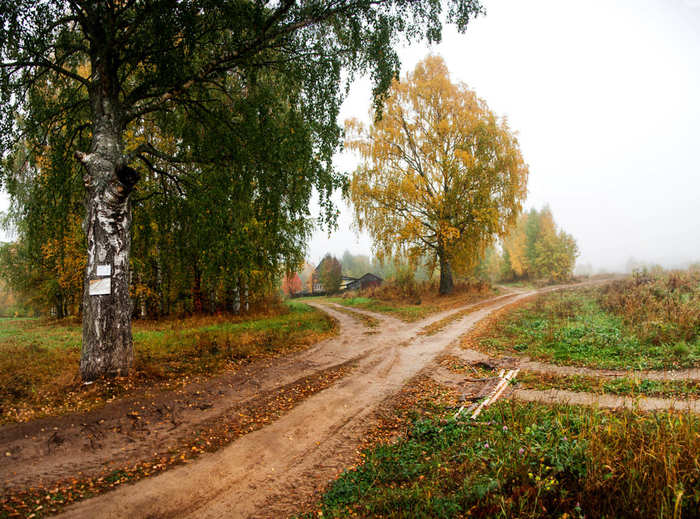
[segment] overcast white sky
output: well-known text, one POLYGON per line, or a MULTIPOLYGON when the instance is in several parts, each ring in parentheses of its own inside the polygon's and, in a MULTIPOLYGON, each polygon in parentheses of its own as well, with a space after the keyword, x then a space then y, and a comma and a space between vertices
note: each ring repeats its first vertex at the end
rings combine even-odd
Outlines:
MULTIPOLYGON (((700 0, 598 0, 586 2, 563 0, 483 0, 488 14, 474 21, 463 36, 448 26, 441 45, 402 48, 403 70, 410 70, 431 51, 443 55, 454 79, 465 82, 497 112, 507 117, 519 136, 522 152, 530 167, 528 208, 550 204, 557 222, 577 239, 581 250, 580 263, 591 263, 594 268, 621 269, 629 258, 672 265, 700 258, 700 0)), ((346 248, 354 253, 370 254, 371 243, 366 235, 357 236, 352 228, 352 212, 338 199, 341 214, 339 229, 330 235, 318 230, 310 244, 308 256, 315 264, 327 251, 340 256, 346 248)), ((370 86, 368 80, 357 80, 342 110, 341 121, 352 116, 369 120, 370 86)), ((337 156, 338 167, 350 172, 356 162, 346 154, 337 156)), ((6 197, 0 194, 0 211, 7 207, 6 197)))
MULTIPOLYGON (((622 269, 629 258, 672 265, 700 258, 700 0, 565 1, 561 0, 483 0, 488 14, 474 21, 465 35, 448 28, 440 45, 404 48, 401 53, 405 72, 432 51, 444 56, 454 80, 465 82, 499 114, 504 115, 519 134, 521 149, 530 169, 527 209, 549 203, 557 222, 577 239, 581 252, 579 263, 591 263, 594 268, 622 269)), ((310 245, 309 258, 316 263, 327 251, 339 255, 347 249, 354 253, 369 253, 371 244, 367 236, 356 236, 352 229, 352 212, 341 203, 340 228, 330 235, 317 231, 310 245)), ((368 120, 370 85, 366 79, 356 82, 343 108, 341 119, 353 116, 368 120)), ((351 171, 355 160, 342 154, 336 159, 339 167, 351 171)))

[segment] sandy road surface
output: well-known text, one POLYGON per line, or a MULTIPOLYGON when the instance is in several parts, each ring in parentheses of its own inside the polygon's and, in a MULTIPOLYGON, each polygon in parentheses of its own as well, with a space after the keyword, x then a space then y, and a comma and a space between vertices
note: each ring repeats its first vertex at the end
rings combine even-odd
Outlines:
POLYGON ((557 389, 541 390, 515 389, 509 396, 522 401, 529 401, 545 403, 554 403, 591 406, 602 408, 612 408, 617 409, 621 408, 645 411, 674 410, 700 414, 700 399, 677 399, 650 397, 630 397, 607 394, 598 394, 557 389))
MULTIPOLYGON (((354 456, 356 447, 373 424, 372 415, 409 380, 424 369, 449 385, 462 385, 459 376, 442 372, 432 361, 442 354, 453 354, 475 363, 488 357, 483 353, 458 348, 457 339, 490 313, 535 294, 552 290, 551 286, 541 291, 522 291, 442 312, 415 323, 406 323, 384 315, 318 302, 310 303, 336 318, 340 324, 340 336, 319 343, 310 349, 263 366, 254 366, 231 377, 207 381, 219 391, 206 397, 215 405, 205 411, 183 409, 183 427, 174 433, 154 429, 152 436, 138 442, 132 455, 146 452, 156 444, 175 440, 213 417, 224 418, 242 402, 256 399, 261 393, 275 391, 306 376, 352 362, 355 367, 345 377, 300 403, 271 424, 241 437, 214 453, 204 455, 190 463, 67 508, 62 517, 151 518, 180 517, 285 517, 299 509, 299 504, 337 475, 354 456), (351 313, 364 313, 381 322, 370 331, 351 313), (443 327, 436 331, 436 322, 443 327)), ((24 465, 0 465, 0 476, 21 483, 34 478, 50 478, 52 474, 97 467, 112 455, 121 455, 118 438, 106 448, 71 459, 71 454, 78 451, 83 437, 75 430, 54 453, 23 450, 24 465)), ((509 395, 517 399, 596 405, 603 407, 688 408, 662 399, 650 399, 643 405, 629 399, 558 391, 517 390, 509 395)), ((600 376, 623 376, 617 372, 553 366, 523 358, 516 361, 522 368, 547 373, 563 370, 584 370, 600 376)), ((696 377, 694 372, 666 373, 658 378, 696 377)), ((0 433, 0 445, 4 448, 13 438, 4 428, 0 433)), ((690 410, 697 412, 697 403, 690 403, 690 410)))
POLYGON ((336 367, 363 355, 372 348, 371 344, 359 342, 350 349, 350 337, 361 336, 366 330, 361 324, 344 315, 337 315, 343 336, 320 342, 307 350, 278 359, 255 362, 233 374, 224 374, 179 390, 148 391, 139 397, 115 401, 94 411, 41 419, 26 423, 10 424, 0 427, 0 452, 13 455, 0 457, 0 490, 2 494, 30 486, 48 486, 61 479, 81 473, 87 476, 99 474, 106 467, 117 467, 151 457, 155 451, 165 452, 193 434, 197 429, 236 411, 241 406, 311 375, 336 367), (128 414, 134 411, 139 412, 139 421, 134 421, 128 414))
POLYGON ((306 361, 319 367, 340 360, 356 359, 357 367, 348 375, 329 388, 309 398, 272 424, 242 437, 215 453, 205 455, 192 463, 72 506, 66 510, 64 517, 105 518, 128 517, 190 517, 194 518, 245 517, 279 517, 293 509, 300 495, 307 494, 317 485, 335 476, 343 466, 343 457, 353 451, 369 425, 368 415, 383 401, 398 391, 405 382, 426 366, 438 355, 452 347, 458 337, 490 312, 534 293, 525 292, 506 297, 497 297, 489 304, 479 303, 473 312, 449 324, 433 335, 417 335, 421 328, 446 317, 449 313, 464 311, 465 307, 434 315, 420 322, 409 324, 378 314, 371 315, 382 321, 378 333, 367 334, 359 330, 352 318, 328 305, 313 302, 341 322, 341 334, 304 353, 306 361))

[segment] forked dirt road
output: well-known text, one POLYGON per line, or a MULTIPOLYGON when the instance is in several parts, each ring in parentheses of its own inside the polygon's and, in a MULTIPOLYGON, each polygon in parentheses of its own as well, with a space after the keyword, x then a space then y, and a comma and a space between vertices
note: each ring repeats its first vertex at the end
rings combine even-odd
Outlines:
MULTIPOLYGON (((4 490, 37 484, 45 485, 60 477, 94 474, 103 464, 148 459, 148 455, 178 441, 214 420, 235 420, 240 406, 261 399, 261 395, 284 394, 284 388, 312 376, 352 365, 347 375, 304 400, 274 422, 242 436, 214 453, 204 454, 192 462, 66 508, 62 517, 93 518, 175 518, 287 517, 356 458, 356 448, 374 424, 374 413, 420 371, 449 384, 460 385, 454 374, 443 373, 433 360, 447 353, 472 362, 489 358, 483 353, 458 348, 458 339, 489 313, 533 295, 563 287, 552 287, 538 291, 520 291, 446 311, 412 324, 379 314, 339 307, 321 302, 309 302, 334 317, 340 323, 340 334, 305 351, 265 364, 256 364, 236 374, 217 377, 183 392, 177 427, 167 428, 159 420, 147 421, 147 434, 135 439, 124 438, 118 422, 134 402, 116 403, 92 414, 89 419, 102 425, 99 449, 85 449, 85 431, 70 422, 85 416, 68 417, 31 424, 0 427, 0 449, 13 449, 13 458, 0 460, 0 477, 4 490), (61 444, 46 452, 46 438, 52 433, 49 425, 65 420, 61 444), (371 329, 352 316, 352 312, 368 314, 380 323, 371 329)), ((514 398, 619 407, 637 405, 617 397, 603 398, 583 393, 527 391, 519 389, 510 395, 514 398)), ((552 373, 583 370, 593 376, 623 376, 620 372, 554 366, 518 358, 522 369, 552 373)), ((141 408, 144 415, 156 416, 162 401, 172 402, 172 394, 151 395, 141 400, 154 400, 141 408)), ((678 408, 675 402, 656 399, 648 408, 678 408)), ((695 378, 697 369, 658 376, 695 378)), ((688 405, 698 412, 697 401, 688 405)))
MULTIPOLYGON (((431 335, 418 335, 421 329, 467 307, 458 308, 432 316, 420 322, 409 324, 382 315, 371 314, 382 323, 371 334, 345 313, 337 311, 330 305, 313 303, 340 321, 341 332, 339 336, 321 343, 298 357, 292 364, 311 370, 354 359, 357 365, 350 373, 328 388, 305 400, 273 423, 241 437, 215 453, 206 454, 191 463, 72 506, 64 511, 64 517, 92 518, 141 517, 155 518, 176 517, 208 518, 237 517, 283 517, 298 504, 298 500, 335 476, 344 466, 343 461, 351 457, 370 424, 369 416, 380 403, 400 390, 403 384, 425 367, 439 354, 446 352, 470 327, 493 311, 535 293, 524 292, 500 297, 474 305, 474 310, 431 335)), ((277 370, 277 377, 292 376, 284 370, 277 370)), ((263 376, 269 385, 283 380, 270 381, 263 376)))

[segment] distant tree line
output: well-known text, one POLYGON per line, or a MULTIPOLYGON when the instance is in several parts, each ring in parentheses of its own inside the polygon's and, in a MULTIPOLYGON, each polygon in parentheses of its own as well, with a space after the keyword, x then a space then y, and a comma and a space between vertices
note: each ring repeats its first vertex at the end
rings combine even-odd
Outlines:
MULTIPOLYGON (((462 274, 461 278, 476 278, 493 282, 500 281, 542 281, 552 283, 567 281, 573 277, 574 269, 579 252, 577 243, 573 236, 557 226, 550 208, 546 206, 539 210, 533 209, 520 215, 515 225, 501 242, 485 249, 478 263, 473 269, 462 274)), ((435 266, 428 257, 420 258, 415 263, 406 258, 395 257, 390 261, 381 262, 365 255, 353 255, 347 250, 342 257, 343 274, 356 277, 368 272, 376 274, 387 280, 394 281, 408 277, 416 281, 433 280, 437 274, 435 266)))
MULTIPOLYGON (((557 227, 550 208, 546 206, 539 210, 533 209, 520 215, 511 231, 499 245, 487 247, 475 268, 460 277, 491 281, 541 281, 549 283, 563 282, 572 279, 579 251, 575 239, 563 230, 557 227)), ((433 280, 438 273, 434 262, 427 256, 418 258, 394 257, 384 261, 362 254, 355 255, 346 249, 340 260, 330 254, 326 254, 321 262, 319 280, 325 291, 331 293, 337 290, 343 276, 359 278, 367 273, 375 274, 390 282, 401 284, 433 280)), ((305 263, 302 271, 285 276, 282 281, 282 290, 287 296, 302 292, 312 292, 313 265, 305 263)))
POLYGON ((527 280, 543 280, 549 282, 561 282, 571 279, 579 251, 575 239, 563 230, 558 228, 549 207, 546 206, 539 211, 533 208, 528 212, 521 214, 511 232, 504 238, 500 250, 495 247, 488 248, 475 272, 477 276, 494 280, 510 281, 527 280))

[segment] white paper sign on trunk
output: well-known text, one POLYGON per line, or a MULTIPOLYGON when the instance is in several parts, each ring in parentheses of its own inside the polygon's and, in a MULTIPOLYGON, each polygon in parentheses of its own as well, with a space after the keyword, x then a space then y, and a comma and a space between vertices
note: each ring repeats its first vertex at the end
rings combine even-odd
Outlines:
POLYGON ((89 285, 89 295, 107 295, 111 294, 111 278, 108 277, 106 278, 91 279, 89 285))

